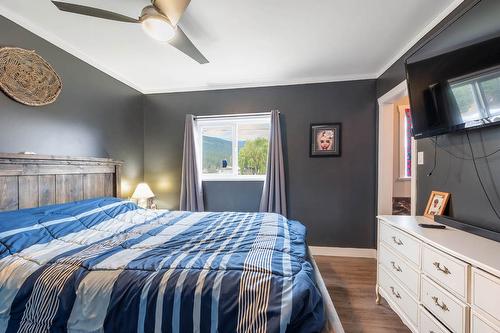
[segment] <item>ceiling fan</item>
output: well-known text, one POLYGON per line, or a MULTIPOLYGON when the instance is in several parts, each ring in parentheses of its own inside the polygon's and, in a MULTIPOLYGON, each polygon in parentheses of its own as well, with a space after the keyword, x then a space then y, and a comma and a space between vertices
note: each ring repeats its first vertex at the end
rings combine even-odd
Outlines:
POLYGON ((140 23, 147 34, 152 38, 161 42, 168 42, 169 44, 201 64, 205 64, 209 62, 190 40, 178 25, 179 21, 189 4, 191 0, 151 0, 152 4, 143 8, 141 14, 137 19, 109 11, 93 7, 57 1, 51 1, 59 10, 67 12, 110 20, 129 23, 140 23))

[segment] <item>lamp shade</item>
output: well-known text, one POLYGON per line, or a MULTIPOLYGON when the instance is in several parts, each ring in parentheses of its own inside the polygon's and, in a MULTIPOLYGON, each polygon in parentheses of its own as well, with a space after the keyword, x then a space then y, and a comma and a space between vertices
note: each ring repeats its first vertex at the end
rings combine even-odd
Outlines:
POLYGON ((147 183, 141 183, 139 184, 138 184, 132 196, 133 199, 147 199, 151 198, 155 196, 154 194, 147 183))

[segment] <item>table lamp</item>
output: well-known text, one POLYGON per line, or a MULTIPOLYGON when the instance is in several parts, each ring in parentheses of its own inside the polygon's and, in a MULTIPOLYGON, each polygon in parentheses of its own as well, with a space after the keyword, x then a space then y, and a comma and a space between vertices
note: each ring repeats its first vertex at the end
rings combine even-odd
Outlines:
POLYGON ((148 199, 155 197, 154 193, 152 191, 147 183, 139 183, 136 188, 132 196, 132 199, 136 199, 138 202, 138 206, 142 208, 148 208, 148 199))

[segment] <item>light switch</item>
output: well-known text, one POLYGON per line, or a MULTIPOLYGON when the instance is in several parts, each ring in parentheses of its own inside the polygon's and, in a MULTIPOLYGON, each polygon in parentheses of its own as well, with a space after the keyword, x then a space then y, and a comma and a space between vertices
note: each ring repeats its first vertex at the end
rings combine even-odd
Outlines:
POLYGON ((424 165, 424 153, 423 151, 419 151, 417 155, 417 161, 418 165, 424 165))

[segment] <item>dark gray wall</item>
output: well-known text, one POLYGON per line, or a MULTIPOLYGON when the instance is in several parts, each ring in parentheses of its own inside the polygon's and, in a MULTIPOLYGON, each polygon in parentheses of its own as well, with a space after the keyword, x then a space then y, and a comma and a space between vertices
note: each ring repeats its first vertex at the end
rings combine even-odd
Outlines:
MULTIPOLYGON (((368 247, 374 246, 375 186, 375 80, 276 87, 149 95, 144 99, 145 121, 145 178, 158 196, 160 206, 177 209, 179 202, 182 150, 185 115, 189 113, 197 115, 263 112, 278 108, 281 112, 285 146, 289 217, 303 222, 308 228, 308 237, 311 245, 326 246, 368 247), (322 122, 342 122, 342 158, 309 158, 309 124, 322 122)), ((258 205, 262 186, 258 183, 234 183, 206 182, 205 187, 208 210, 255 210, 258 205)))
POLYGON ((13 46, 35 50, 50 63, 63 80, 63 89, 57 101, 49 106, 39 107, 28 107, 14 101, 0 92, 0 152, 11 152, 32 151, 41 154, 49 154, 79 156, 108 157, 125 160, 124 180, 134 183, 143 179, 143 126, 142 95, 134 90, 49 43, 3 17, 0 17, 0 46, 13 46))
POLYGON ((263 181, 209 181, 203 183, 203 187, 206 210, 211 211, 242 211, 246 212, 258 211, 263 187, 263 181))
MULTIPOLYGON (((466 223, 476 226, 500 232, 500 220, 495 216, 481 187, 474 169, 467 137, 463 134, 450 134, 438 137, 438 142, 441 147, 437 149, 437 167, 431 176, 427 176, 433 165, 434 151, 434 145, 429 139, 419 140, 417 149, 424 152, 427 160, 424 166, 418 168, 418 189, 417 208, 419 212, 423 212, 431 190, 443 191, 451 193, 448 215, 466 223)), ((487 192, 498 212, 500 213, 500 153, 486 159, 477 159, 478 170, 487 192)), ((500 148, 500 127, 471 131, 470 137, 475 156, 483 156, 500 148)))
MULTIPOLYGON (((431 191, 438 190, 452 193, 449 208, 449 215, 470 224, 500 232, 500 220, 495 216, 481 187, 475 172, 467 139, 464 133, 455 133, 438 137, 439 146, 437 150, 437 167, 430 177, 428 175, 433 166, 434 158, 434 145, 430 139, 418 140, 418 151, 424 151, 425 165, 418 167, 417 174, 417 213, 422 214, 431 191)), ((435 55, 489 38, 500 35, 500 0, 466 1, 439 26, 447 25, 446 29, 432 38, 426 37, 413 48, 413 50, 426 43, 424 47, 408 59, 413 61, 435 55)), ((478 170, 495 207, 500 211, 500 153, 488 159, 478 159, 478 170)), ((470 137, 476 156, 483 156, 500 148, 500 127, 472 131, 470 137)), ((405 55, 377 80, 377 96, 381 96, 404 79, 404 62, 409 56, 405 55)))

